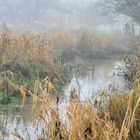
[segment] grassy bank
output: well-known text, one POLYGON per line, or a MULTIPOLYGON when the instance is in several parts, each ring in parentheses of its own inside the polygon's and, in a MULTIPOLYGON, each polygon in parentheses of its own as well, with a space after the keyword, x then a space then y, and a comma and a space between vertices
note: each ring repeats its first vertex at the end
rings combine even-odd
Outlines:
MULTIPOLYGON (((65 113, 65 117, 62 117, 58 107, 61 102, 61 96, 63 93, 63 88, 71 78, 73 73, 73 69, 77 69, 81 64, 84 65, 84 60, 91 60, 97 58, 101 58, 105 59, 111 57, 115 53, 121 55, 124 53, 129 53, 132 48, 130 46, 126 49, 124 44, 128 41, 126 37, 122 39, 123 35, 113 34, 100 34, 96 32, 92 33, 87 32, 65 33, 57 33, 49 35, 45 34, 39 35, 28 33, 21 34, 16 32, 9 31, 5 33, 1 32, 0 36, 0 103, 4 104, 8 103, 12 104, 19 101, 22 96, 22 106, 30 95, 32 101, 32 109, 38 105, 39 105, 39 122, 43 125, 39 126, 36 126, 36 129, 41 130, 37 136, 38 140, 54 139, 71 140, 77 140, 81 139, 86 140, 90 139, 101 140, 136 140, 140 138, 139 129, 140 131, 140 109, 139 111, 140 103, 140 88, 139 57, 133 56, 131 62, 133 65, 127 74, 127 79, 131 80, 133 86, 130 93, 114 93, 110 94, 106 92, 100 93, 98 101, 94 100, 92 101, 86 100, 83 102, 80 101, 80 92, 74 91, 71 94, 71 100, 66 108, 64 109, 65 113)), ((20 139, 25 139, 16 130, 14 135, 20 139)), ((137 41, 134 51, 139 50, 139 44, 137 41)), ((128 58, 123 61, 129 61, 128 58)))
MULTIPOLYGON (((86 32, 58 32, 47 35, 48 34, 34 34, 29 32, 27 33, 20 33, 9 30, 4 32, 0 31, 0 91, 5 93, 4 97, 8 96, 11 97, 11 95, 18 92, 17 87, 23 86, 28 89, 33 90, 33 85, 36 80, 40 81, 46 77, 51 81, 57 90, 61 91, 65 85, 65 83, 71 79, 73 71, 72 69, 77 67, 77 60, 89 59, 93 59, 94 57, 98 56, 102 58, 101 56, 107 56, 105 51, 108 47, 108 51, 112 52, 112 50, 116 51, 116 47, 114 47, 115 43, 115 36, 114 38, 107 34, 105 35, 101 35, 95 32, 94 33, 86 32)), ((7 102, 10 99, 6 98, 7 102)))
POLYGON ((18 93, 18 87, 23 86, 27 88, 27 89, 34 90, 33 88, 34 83, 37 79, 39 81, 47 76, 51 82, 55 85, 56 85, 56 89, 61 91, 66 81, 70 78, 68 74, 66 73, 69 73, 69 66, 64 63, 60 65, 61 60, 60 59, 57 55, 57 51, 56 54, 52 54, 49 44, 49 39, 47 35, 38 35, 30 33, 25 33, 23 34, 11 31, 6 31, 8 32, 0 32, 0 88, 1 96, 3 96, 3 101, 8 103, 9 99, 11 98, 13 94, 18 93))

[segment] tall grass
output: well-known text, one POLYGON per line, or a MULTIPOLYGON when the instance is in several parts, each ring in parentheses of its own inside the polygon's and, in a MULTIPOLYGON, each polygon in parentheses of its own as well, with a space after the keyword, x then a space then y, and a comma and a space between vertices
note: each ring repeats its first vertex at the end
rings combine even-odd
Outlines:
POLYGON ((23 34, 11 31, 9 32, 0 32, 0 90, 12 93, 16 89, 12 89, 11 85, 6 81, 11 81, 18 85, 23 85, 27 88, 31 89, 33 85, 33 81, 38 80, 47 77, 45 76, 49 76, 52 81, 55 79, 55 80, 59 81, 62 85, 63 81, 61 70, 57 63, 54 62, 54 57, 50 51, 49 40, 48 36, 46 34, 42 35, 38 35, 30 33, 25 33, 23 34))
MULTIPOLYGON (((138 140, 140 137, 139 131, 140 129, 140 109, 139 111, 140 103, 140 84, 134 83, 133 90, 129 93, 117 93, 111 95, 105 92, 103 93, 99 104, 95 106, 95 102, 90 102, 87 100, 81 103, 79 96, 76 96, 77 98, 71 100, 68 105, 62 109, 58 108, 61 102, 58 94, 56 98, 52 97, 49 90, 55 90, 53 86, 47 78, 42 81, 42 83, 37 84, 35 89, 37 89, 40 91, 38 95, 34 94, 36 90, 32 92, 25 89, 20 89, 20 92, 23 96, 23 100, 25 100, 26 95, 29 94, 32 96, 33 102, 33 109, 38 103, 39 107, 38 109, 39 111, 38 115, 39 119, 37 122, 38 125, 36 126, 38 130, 42 130, 37 135, 38 140, 54 139, 59 140, 59 139, 64 140, 94 140, 138 140), (63 117, 62 113, 65 113, 63 117)), ((74 93, 78 95, 80 93, 74 93)))
POLYGON ((76 61, 77 57, 84 58, 90 58, 90 59, 94 56, 101 56, 106 55, 106 51, 111 53, 113 48, 114 50, 115 40, 116 37, 114 37, 108 34, 103 35, 96 32, 92 33, 86 32, 79 32, 75 33, 67 32, 61 32, 50 34, 49 35, 45 34, 40 35, 31 33, 30 32, 26 33, 20 33, 13 31, 9 31, 4 32, 0 31, 0 76, 1 80, 0 81, 0 85, 1 91, 8 87, 9 91, 8 90, 5 92, 13 92, 11 87, 7 83, 7 78, 17 84, 26 86, 27 88, 31 88, 33 85, 33 81, 45 78, 46 76, 50 76, 51 81, 57 81, 55 85, 59 83, 63 83, 66 81, 68 74, 66 74, 71 72, 71 68, 70 63, 74 60, 76 61), (7 87, 3 86, 7 85, 7 87))
POLYGON ((73 32, 62 32, 54 33, 50 35, 50 43, 54 50, 55 50, 62 53, 62 60, 72 60, 77 56, 84 59, 104 59, 119 55, 130 53, 132 54, 132 53, 136 52, 139 47, 138 42, 139 42, 138 37, 135 37, 127 39, 125 34, 116 32, 108 33, 102 33, 98 31, 87 31, 79 30, 81 31, 73 32), (133 43, 133 45, 129 42, 134 42, 134 40, 138 43, 133 43))

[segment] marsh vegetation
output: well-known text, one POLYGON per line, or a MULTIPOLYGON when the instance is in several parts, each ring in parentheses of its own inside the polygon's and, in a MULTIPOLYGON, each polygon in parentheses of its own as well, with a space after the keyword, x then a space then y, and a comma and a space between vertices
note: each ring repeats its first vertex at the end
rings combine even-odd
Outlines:
MULTIPOLYGON (((21 8, 19 14, 13 15, 13 19, 17 19, 16 25, 20 23, 18 16, 28 11, 30 14, 23 17, 22 22, 27 18, 31 27, 39 27, 32 24, 31 19, 37 18, 36 10, 38 10, 40 21, 34 21, 34 23, 42 25, 44 30, 40 30, 41 27, 36 30, 32 30, 26 26, 22 25, 22 29, 4 24, 0 29, 0 139, 5 140, 94 140, 140 140, 140 41, 139 26, 135 26, 135 21, 139 25, 139 15, 135 14, 139 9, 139 1, 133 0, 134 5, 128 0, 123 3, 122 1, 110 0, 95 1, 93 5, 89 2, 83 1, 84 6, 79 1, 76 13, 74 3, 69 7, 67 1, 55 2, 56 1, 49 2, 49 0, 40 2, 35 0, 30 3, 33 7, 30 13, 24 6, 27 6, 23 1, 23 8, 18 1, 12 7, 15 14, 16 9, 21 8), (97 23, 105 20, 103 15, 107 13, 119 12, 131 18, 131 23, 119 24, 119 28, 110 29, 106 30, 108 23, 103 23, 98 26, 92 23, 91 16, 91 12, 98 10, 96 18, 100 15, 97 23), (43 18, 48 17, 46 9, 50 6, 52 9, 49 11, 51 14, 53 7, 55 12, 53 21, 57 17, 56 26, 50 26, 49 22, 45 22, 48 27, 44 28, 43 18), (64 22, 63 24, 57 18, 61 16, 57 13, 63 13, 65 11, 69 13, 66 17, 67 24, 64 22), (58 28, 60 24, 68 26, 58 28), (73 21, 68 21, 70 16, 73 21), (74 11, 75 15, 70 12, 69 11, 74 11), (77 13, 79 9, 81 13, 77 13), (78 15, 82 17, 81 20, 78 15), (24 28, 28 29, 27 32, 24 28), (119 30, 122 26, 123 28, 119 30)), ((9 14, 7 15, 5 10, 6 2, 1 2, 3 5, 0 15, 4 9, 6 15, 9 19, 9 14)), ((10 7, 10 1, 7 0, 8 7, 10 7)), ((112 23, 111 28, 116 25, 112 23)), ((111 22, 114 20, 107 20, 111 22)))
MULTIPOLYGON (((81 35, 82 39, 75 37, 69 35, 72 33, 59 33, 51 35, 44 34, 42 35, 38 35, 30 33, 22 34, 11 31, 7 32, 1 34, 1 87, 0 99, 1 103, 1 137, 4 139, 61 139, 105 139, 139 139, 139 73, 139 56, 129 54, 129 51, 120 53, 114 57, 112 56, 113 51, 116 51, 116 47, 113 47, 116 38, 110 40, 108 34, 106 34, 105 38, 98 39, 95 46, 95 40, 91 41, 93 45, 89 44, 89 49, 94 51, 84 50, 85 45, 90 42, 86 35, 84 40, 83 37, 85 34, 81 35), (107 53, 112 52, 110 55, 105 53, 107 43, 109 45, 107 53), (99 55, 104 53, 104 57, 99 55), (96 57, 95 52, 97 53, 98 59, 96 57), (100 48, 96 48, 99 44, 100 48)), ((138 49, 138 46, 134 46, 138 49)))

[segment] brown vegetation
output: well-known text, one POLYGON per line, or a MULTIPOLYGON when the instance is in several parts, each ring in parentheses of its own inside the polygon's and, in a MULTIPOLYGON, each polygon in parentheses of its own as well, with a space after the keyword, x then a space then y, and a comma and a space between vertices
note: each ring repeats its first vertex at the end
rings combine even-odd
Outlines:
MULTIPOLYGON (((0 35, 0 63, 1 83, 2 83, 7 79, 14 82, 15 83, 20 84, 18 85, 26 84, 37 79, 41 79, 46 77, 47 75, 51 78, 55 78, 62 81, 61 75, 59 67, 56 62, 54 64, 54 60, 50 52, 49 47, 48 38, 46 34, 42 35, 38 35, 30 33, 28 33, 22 34, 14 32, 10 31, 12 32, 5 32, 7 33, 1 32, 0 35)), ((3 88, 2 84, 1 86, 1 90, 3 88)))
POLYGON ((24 100, 26 95, 27 94, 31 94, 33 101, 33 109, 38 103, 40 104, 39 111, 39 117, 38 124, 38 129, 42 130, 40 136, 38 133, 38 140, 55 139, 60 140, 58 139, 65 140, 74 140, 72 139, 79 140, 79 139, 86 140, 93 140, 91 139, 100 140, 138 140, 140 137, 139 131, 140 129, 140 109, 139 111, 140 104, 140 100, 139 91, 140 83, 138 79, 135 82, 132 90, 129 94, 123 93, 119 93, 111 95, 105 92, 101 94, 100 98, 100 103, 95 107, 92 102, 87 101, 81 102, 79 98, 70 101, 69 105, 62 110, 66 113, 64 118, 61 118, 62 114, 61 109, 60 111, 57 105, 61 103, 59 100, 59 96, 57 96, 56 100, 51 98, 49 91, 53 89, 52 83, 48 84, 49 81, 45 78, 42 82, 48 83, 44 88, 41 88, 43 83, 38 85, 36 89, 43 90, 37 95, 29 91, 21 89, 21 92, 24 96, 24 100))

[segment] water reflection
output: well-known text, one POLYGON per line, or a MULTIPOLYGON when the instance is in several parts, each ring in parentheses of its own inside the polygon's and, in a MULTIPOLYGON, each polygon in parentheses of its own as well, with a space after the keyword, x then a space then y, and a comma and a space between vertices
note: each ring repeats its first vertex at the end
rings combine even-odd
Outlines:
POLYGON ((19 134, 21 134, 27 139, 31 139, 30 136, 33 136, 34 132, 31 131, 34 131, 34 124, 33 117, 35 120, 36 115, 35 110, 33 112, 31 109, 31 105, 25 105, 23 109, 20 105, 16 106, 18 105, 12 107, 8 106, 5 106, 1 107, 0 112, 1 112, 0 115, 0 140, 16 140, 16 138, 12 133, 16 131, 14 130, 18 130, 19 134))
POLYGON ((85 66, 80 68, 79 71, 76 71, 73 76, 71 83, 68 86, 66 90, 66 94, 69 96, 70 96, 69 94, 71 90, 71 89, 75 88, 76 89, 80 89, 80 96, 81 100, 83 100, 87 98, 91 98, 94 95, 100 90, 101 91, 105 90, 109 92, 113 91, 125 91, 129 89, 128 86, 129 88, 128 82, 126 82, 123 76, 121 76, 119 77, 116 72, 116 68, 117 64, 118 61, 107 60, 105 61, 97 61, 91 62, 95 64, 94 73, 93 75, 92 68, 85 65, 85 66), (113 88, 110 87, 113 86, 113 88), (85 68, 86 66, 86 70, 85 68))

